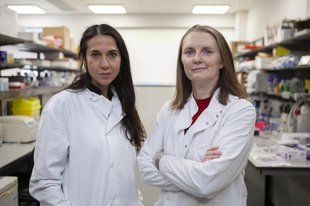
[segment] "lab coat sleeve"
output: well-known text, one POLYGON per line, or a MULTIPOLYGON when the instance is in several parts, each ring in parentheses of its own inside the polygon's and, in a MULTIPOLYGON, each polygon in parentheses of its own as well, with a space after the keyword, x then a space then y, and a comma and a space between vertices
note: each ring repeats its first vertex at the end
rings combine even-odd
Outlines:
POLYGON ((66 119, 64 106, 61 102, 53 101, 46 105, 41 117, 34 155, 34 167, 33 169, 29 187, 31 195, 39 201, 42 206, 71 206, 67 198, 66 198, 62 189, 62 178, 68 155, 69 143, 66 128, 66 119))
POLYGON ((154 158, 157 152, 163 150, 163 142, 164 134, 163 134, 165 122, 165 114, 167 111, 168 104, 166 103, 158 114, 156 123, 154 128, 151 133, 146 140, 138 156, 138 162, 140 174, 143 181, 154 186, 161 188, 163 190, 176 192, 181 190, 172 183, 164 176, 161 173, 154 165, 154 158))
POLYGON ((161 158, 159 165, 160 170, 163 175, 182 190, 197 197, 210 199, 219 191, 223 189, 233 181, 236 177, 242 173, 247 163, 248 156, 251 148, 254 130, 255 114, 255 109, 249 102, 245 107, 243 103, 234 105, 230 112, 229 117, 225 119, 224 124, 215 139, 213 145, 218 146, 223 155, 220 158, 205 162, 199 162, 166 155, 161 158))

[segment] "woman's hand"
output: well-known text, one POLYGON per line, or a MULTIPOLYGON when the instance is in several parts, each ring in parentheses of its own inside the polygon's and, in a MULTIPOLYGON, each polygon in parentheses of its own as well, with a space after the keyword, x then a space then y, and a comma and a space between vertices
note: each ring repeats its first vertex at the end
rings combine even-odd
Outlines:
POLYGON ((157 152, 154 158, 155 159, 154 162, 155 167, 159 170, 159 163, 161 158, 164 154, 164 151, 162 150, 158 152, 157 152))
POLYGON ((215 159, 219 158, 222 154, 221 151, 220 151, 218 146, 214 146, 214 147, 209 148, 206 153, 204 157, 203 162, 209 161, 215 159))

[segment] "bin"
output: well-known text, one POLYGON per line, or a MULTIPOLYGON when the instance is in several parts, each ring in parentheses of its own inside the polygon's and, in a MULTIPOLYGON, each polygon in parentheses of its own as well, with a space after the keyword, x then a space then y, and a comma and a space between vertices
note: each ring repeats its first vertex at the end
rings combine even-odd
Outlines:
POLYGON ((12 111, 13 115, 17 115, 30 116, 37 120, 39 120, 40 115, 40 111, 41 107, 40 100, 37 98, 31 97, 27 99, 23 98, 18 98, 13 100, 12 105, 12 111))

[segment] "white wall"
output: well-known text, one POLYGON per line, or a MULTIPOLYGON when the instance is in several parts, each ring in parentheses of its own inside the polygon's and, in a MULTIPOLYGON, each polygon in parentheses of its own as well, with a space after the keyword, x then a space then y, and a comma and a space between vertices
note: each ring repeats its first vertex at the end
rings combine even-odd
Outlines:
MULTIPOLYGON (((126 42, 129 52, 131 61, 133 80, 136 85, 174 85, 175 83, 176 66, 178 49, 181 38, 188 28, 128 28, 122 29, 121 27, 120 31, 126 42)), ((219 29, 229 42, 233 37, 233 29, 219 29)))
POLYGON ((233 40, 235 41, 246 40, 246 27, 248 11, 243 10, 236 13, 235 18, 234 35, 234 36, 233 40))
POLYGON ((129 52, 131 61, 133 80, 135 84, 142 85, 175 85, 175 72, 177 55, 179 43, 182 36, 188 28, 196 24, 207 24, 216 27, 221 31, 228 41, 232 41, 234 34, 234 15, 226 15, 222 16, 216 15, 98 15, 76 14, 64 15, 19 15, 18 24, 24 27, 67 26, 70 30, 71 36, 78 43, 83 31, 90 25, 95 24, 107 23, 115 27, 119 30, 126 42, 129 52))
POLYGON ((309 0, 254 0, 252 5, 252 9, 248 11, 247 20, 247 29, 246 40, 251 41, 261 38, 264 34, 265 29, 267 25, 273 25, 281 22, 284 18, 291 19, 306 19, 308 15, 308 4, 309 0))
POLYGON ((145 127, 147 134, 151 134, 150 133, 155 124, 156 118, 158 112, 165 102, 173 98, 175 87, 173 86, 135 86, 135 88, 137 99, 137 108, 140 115, 142 121, 145 127))
POLYGON ((216 27, 221 28, 228 28, 233 29, 234 25, 234 15, 171 15, 167 14, 159 15, 104 15, 82 14, 69 14, 55 15, 49 14, 51 15, 18 15, 18 24, 24 27, 32 27, 36 26, 40 27, 49 26, 58 26, 62 25, 67 26, 70 30, 72 38, 74 38, 77 42, 80 38, 82 33, 89 25, 96 24, 107 23, 117 28, 178 28, 188 28, 196 24, 205 24, 216 27))
MULTIPOLYGON (((137 108, 140 115, 142 121, 145 127, 147 134, 149 134, 154 126, 156 121, 156 117, 158 112, 164 103, 169 100, 173 97, 175 87, 171 86, 135 86, 136 93, 137 99, 137 108)), ((160 193, 159 189, 147 184, 144 184, 141 180, 141 178, 137 178, 138 180, 138 186, 143 196, 143 204, 146 206, 151 206, 155 203, 158 198, 160 193)))
POLYGON ((179 41, 186 30, 184 29, 134 29, 128 28, 130 29, 120 29, 120 32, 124 38, 126 42, 131 60, 133 81, 137 85, 175 85, 176 64, 179 41))

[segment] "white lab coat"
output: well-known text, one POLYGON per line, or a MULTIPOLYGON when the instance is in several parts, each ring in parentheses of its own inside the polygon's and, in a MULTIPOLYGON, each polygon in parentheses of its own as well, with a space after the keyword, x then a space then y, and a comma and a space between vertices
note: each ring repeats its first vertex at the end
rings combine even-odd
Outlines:
POLYGON ((30 191, 31 195, 40 201, 42 206, 110 206, 114 205, 119 206, 136 206, 140 205, 135 178, 137 168, 136 159, 136 151, 124 135, 124 131, 121 127, 121 122, 123 114, 119 98, 113 90, 113 99, 110 101, 103 96, 86 89, 82 91, 75 93, 67 91, 63 91, 51 98, 44 108, 41 118, 35 150, 34 159, 35 163, 32 174, 30 184, 30 191))
POLYGON ((188 128, 194 115, 199 110, 192 95, 181 111, 177 112, 170 109, 170 104, 167 102, 158 114, 156 125, 151 134, 147 139, 138 157, 138 162, 141 175, 144 181, 154 186, 161 188, 161 192, 159 200, 154 204, 157 206, 200 206, 204 205, 213 206, 246 206, 246 201, 247 193, 244 181, 244 172, 252 142, 255 118, 255 109, 253 105, 247 101, 230 95, 228 104, 224 105, 220 104, 217 97, 219 89, 214 94, 208 107, 198 118, 184 135, 184 129, 188 128), (220 158, 206 162, 202 162, 203 158, 207 151, 212 146, 218 146, 222 154, 220 158), (154 166, 154 157, 159 150, 164 150, 164 156, 160 159, 159 170, 154 166))

